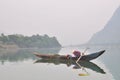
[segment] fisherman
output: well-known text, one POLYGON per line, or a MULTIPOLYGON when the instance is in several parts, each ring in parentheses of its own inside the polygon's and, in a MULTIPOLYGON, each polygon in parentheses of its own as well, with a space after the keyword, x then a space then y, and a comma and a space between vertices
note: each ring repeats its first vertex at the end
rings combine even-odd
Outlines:
POLYGON ((75 57, 80 57, 82 55, 80 51, 75 50, 71 53, 73 53, 75 57))
MULTIPOLYGON (((74 56, 78 58, 84 55, 84 53, 79 52, 81 51, 74 50, 72 53, 74 56)), ((72 56, 68 54, 67 56, 66 54, 67 59, 71 59, 72 57, 72 56)))

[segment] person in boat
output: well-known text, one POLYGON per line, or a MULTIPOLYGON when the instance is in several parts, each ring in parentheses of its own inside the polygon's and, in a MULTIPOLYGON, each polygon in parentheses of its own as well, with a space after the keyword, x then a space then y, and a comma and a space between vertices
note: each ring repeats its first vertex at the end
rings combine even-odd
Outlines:
MULTIPOLYGON (((76 57, 78 58, 83 55, 85 55, 79 51, 75 50, 71 53, 76 57)), ((71 59, 72 57, 72 56, 68 54, 67 56, 66 54, 67 59, 71 59)))
POLYGON ((85 55, 79 51, 75 50, 74 49, 73 54, 74 56, 79 58, 80 56, 85 55))

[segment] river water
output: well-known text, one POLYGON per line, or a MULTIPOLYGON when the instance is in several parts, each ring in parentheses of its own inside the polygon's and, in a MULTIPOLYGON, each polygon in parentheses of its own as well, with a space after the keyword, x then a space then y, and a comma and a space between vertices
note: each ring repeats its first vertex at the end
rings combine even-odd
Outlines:
POLYGON ((13 50, 7 49, 3 49, 5 50, 0 49, 0 80, 119 80, 120 78, 120 62, 119 64, 120 58, 120 45, 95 45, 93 46, 89 46, 90 49, 85 53, 88 54, 96 52, 102 50, 106 50, 106 52, 102 55, 96 59, 91 61, 92 62, 82 62, 80 67, 75 64, 66 63, 57 61, 43 61, 36 57, 33 53, 35 52, 45 54, 59 54, 64 55, 71 54, 72 52, 72 50, 79 50, 82 52, 85 50, 86 46, 72 47, 67 47, 60 49, 27 49, 17 50, 11 49, 13 50))

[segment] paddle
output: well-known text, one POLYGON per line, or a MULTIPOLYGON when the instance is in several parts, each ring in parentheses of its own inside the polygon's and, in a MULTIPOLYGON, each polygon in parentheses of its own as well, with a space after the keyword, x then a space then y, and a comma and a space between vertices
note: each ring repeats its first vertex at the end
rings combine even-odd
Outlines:
POLYGON ((89 74, 85 69, 85 68, 81 66, 77 61, 76 64, 84 71, 86 72, 84 73, 80 73, 77 75, 82 76, 89 76, 89 74))
POLYGON ((87 71, 83 68, 82 67, 78 62, 81 58, 83 55, 89 48, 86 48, 79 58, 76 60, 76 64, 81 68, 83 69, 81 70, 83 70, 88 74, 79 74, 79 76, 88 76, 89 75, 87 71))
POLYGON ((89 48, 86 48, 79 58, 76 60, 76 63, 78 63, 78 62, 81 58, 83 55, 89 48))
POLYGON ((85 74, 81 73, 77 75, 81 76, 89 76, 89 74, 85 74))

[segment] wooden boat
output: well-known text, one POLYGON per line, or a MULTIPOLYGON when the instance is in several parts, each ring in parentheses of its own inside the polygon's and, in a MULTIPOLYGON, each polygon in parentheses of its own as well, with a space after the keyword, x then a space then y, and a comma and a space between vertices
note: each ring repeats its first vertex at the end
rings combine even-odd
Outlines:
MULTIPOLYGON (((69 58, 65 55, 60 55, 56 54, 56 55, 45 54, 35 53, 36 56, 40 58, 42 58, 46 59, 44 58, 49 59, 56 59, 69 60, 69 59, 73 60, 77 60, 79 58, 77 57, 71 57, 69 58)), ((83 56, 79 59, 85 61, 89 61, 95 59, 101 55, 106 51, 104 50, 97 52, 86 55, 83 56)))
POLYGON ((48 64, 49 63, 49 64, 52 63, 56 65, 64 64, 67 65, 67 67, 70 67, 71 66, 73 67, 73 69, 81 69, 82 67, 90 69, 94 71, 102 74, 105 74, 104 70, 101 68, 99 66, 92 62, 89 62, 89 61, 81 61, 81 60, 78 62, 78 64, 76 62, 75 60, 72 60, 70 59, 71 60, 59 59, 59 58, 57 58, 56 59, 55 58, 53 59, 53 58, 43 58, 36 61, 35 61, 35 63, 47 63, 48 64), (78 64, 80 64, 78 65, 78 64), (79 65, 81 65, 79 66, 79 65), (81 67, 80 67, 81 66, 81 67))

